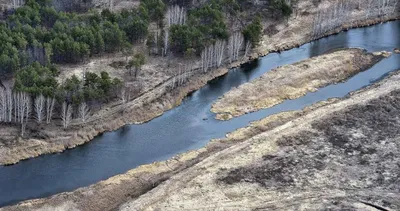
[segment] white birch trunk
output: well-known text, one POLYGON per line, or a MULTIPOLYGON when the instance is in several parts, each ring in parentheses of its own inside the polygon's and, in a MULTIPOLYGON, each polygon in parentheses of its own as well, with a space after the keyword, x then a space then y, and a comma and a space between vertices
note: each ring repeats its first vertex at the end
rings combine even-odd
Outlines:
POLYGON ((86 103, 84 102, 85 103, 81 103, 79 107, 79 116, 82 122, 83 123, 85 124, 89 116, 90 112, 90 110, 86 103))
POLYGON ((34 109, 35 107, 36 120, 39 124, 40 123, 44 120, 45 112, 45 99, 43 95, 41 93, 37 98, 36 96, 34 109))
POLYGON ((48 97, 46 100, 46 123, 49 124, 51 122, 53 114, 54 107, 55 101, 55 99, 53 98, 48 97))
POLYGON ((6 91, 2 88, 0 88, 0 122, 6 122, 7 105, 6 100, 6 91))
POLYGON ((64 129, 65 128, 67 128, 70 124, 72 117, 72 107, 68 104, 65 102, 62 105, 62 110, 61 117, 64 129))

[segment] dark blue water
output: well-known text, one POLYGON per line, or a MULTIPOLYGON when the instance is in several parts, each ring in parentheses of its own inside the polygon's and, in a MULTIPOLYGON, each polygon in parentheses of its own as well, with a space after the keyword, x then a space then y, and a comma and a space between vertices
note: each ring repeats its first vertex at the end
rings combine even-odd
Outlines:
POLYGON ((140 165, 167 159, 179 153, 202 147, 211 139, 223 137, 226 133, 247 125, 251 121, 257 120, 278 112, 301 109, 316 102, 335 97, 342 97, 353 91, 357 90, 374 82, 393 70, 400 69, 400 55, 393 55, 389 58, 383 60, 369 70, 358 74, 344 83, 329 86, 314 93, 310 93, 303 97, 295 100, 289 100, 272 108, 242 116, 226 122, 214 120, 214 115, 209 111, 212 103, 219 97, 232 88, 256 78, 275 67, 296 62, 314 56, 340 48, 351 47, 360 47, 372 51, 391 51, 396 47, 400 47, 400 21, 396 21, 364 28, 355 29, 322 39, 279 54, 274 53, 233 70, 226 75, 212 81, 186 98, 182 105, 147 123, 140 125, 128 125, 114 132, 105 133, 86 145, 65 152, 60 154, 48 155, 25 161, 13 166, 0 167, 0 207, 14 203, 22 200, 48 196, 56 193, 73 190, 80 187, 89 185, 127 171, 140 165))

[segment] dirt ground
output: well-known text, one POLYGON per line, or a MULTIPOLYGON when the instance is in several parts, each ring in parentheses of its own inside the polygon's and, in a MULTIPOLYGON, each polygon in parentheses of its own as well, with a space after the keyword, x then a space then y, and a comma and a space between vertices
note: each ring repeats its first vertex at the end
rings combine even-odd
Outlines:
POLYGON ((340 82, 360 72, 368 69, 390 53, 368 53, 361 49, 348 49, 334 52, 304 60, 294 64, 282 66, 265 73, 259 78, 229 91, 212 105, 211 111, 217 114, 215 119, 223 120, 227 120, 247 113, 269 108, 286 100, 291 99, 295 99, 305 95, 309 92, 314 92, 323 87, 332 84, 340 82))

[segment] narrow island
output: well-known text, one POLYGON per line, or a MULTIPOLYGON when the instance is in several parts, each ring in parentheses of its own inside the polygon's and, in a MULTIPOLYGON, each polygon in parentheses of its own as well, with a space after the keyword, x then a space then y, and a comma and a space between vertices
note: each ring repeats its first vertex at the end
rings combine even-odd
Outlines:
POLYGON ((331 84, 338 83, 360 72, 368 69, 385 57, 389 57, 390 53, 384 52, 369 53, 362 49, 346 49, 307 59, 294 64, 282 66, 265 73, 259 78, 249 83, 244 84, 230 91, 223 96, 212 105, 211 111, 217 114, 216 118, 220 120, 228 120, 245 114, 263 109, 269 108, 286 100, 299 98, 309 92, 315 92, 320 88, 331 84))

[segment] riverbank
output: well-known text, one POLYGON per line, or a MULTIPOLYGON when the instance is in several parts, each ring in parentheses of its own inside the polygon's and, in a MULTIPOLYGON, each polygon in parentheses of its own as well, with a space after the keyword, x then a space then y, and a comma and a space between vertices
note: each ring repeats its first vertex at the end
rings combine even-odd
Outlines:
POLYGON ((296 99, 305 95, 309 92, 314 92, 321 88, 331 84, 339 83, 358 73, 368 69, 386 57, 390 57, 390 53, 384 52, 369 53, 361 49, 345 49, 304 60, 298 63, 282 66, 265 73, 259 78, 248 83, 246 83, 226 93, 212 105, 211 111, 217 114, 215 119, 224 120, 228 120, 242 115, 248 113, 268 108, 281 103, 286 100, 292 99, 296 99))
MULTIPOLYGON (((295 17, 291 17, 287 23, 282 23, 274 26, 279 29, 277 34, 271 35, 265 35, 261 44, 249 58, 244 58, 240 61, 210 72, 206 74, 195 74, 189 79, 190 83, 186 83, 181 86, 176 88, 171 91, 171 83, 177 80, 178 76, 167 78, 163 76, 161 80, 151 86, 146 88, 137 98, 126 104, 112 103, 102 109, 93 116, 86 125, 75 125, 67 130, 62 130, 57 127, 52 127, 44 128, 39 133, 35 131, 30 131, 33 137, 26 139, 16 138, 17 131, 13 125, 2 125, 0 132, 1 136, 0 145, 0 165, 5 165, 14 164, 22 160, 36 157, 43 154, 56 153, 81 145, 91 140, 96 136, 105 132, 115 130, 127 124, 134 124, 146 122, 160 115, 164 112, 178 105, 187 94, 205 85, 208 81, 227 73, 229 68, 236 67, 250 59, 254 59, 272 52, 285 50, 296 47, 315 39, 311 34, 311 29, 313 18, 319 10, 337 1, 328 1, 316 7, 309 1, 304 0, 300 2, 298 10, 299 15, 295 17)), ((371 17, 367 20, 355 20, 364 18, 363 8, 351 14, 349 20, 352 24, 345 24, 326 35, 334 33, 354 27, 360 27, 386 21, 398 19, 400 15, 396 14, 391 16, 377 17, 371 17)), ((90 68, 86 71, 91 71, 90 68)))
MULTIPOLYGON (((399 72, 372 86, 354 93, 342 100, 333 100, 310 111, 284 124, 258 134, 240 143, 214 154, 192 167, 175 175, 158 187, 122 206, 120 210, 176 210, 193 209, 210 210, 216 208, 222 208, 242 210, 267 209, 290 210, 305 209, 310 210, 333 209, 366 210, 376 206, 397 211, 400 207, 399 188, 400 170, 397 165, 400 159, 396 156, 400 151, 400 131, 398 127, 400 114, 399 102, 400 98, 400 76, 399 72)), ((290 116, 301 115, 295 112, 286 114, 290 116)), ((252 124, 260 126, 263 121, 252 124)))
MULTIPOLYGON (((99 183, 70 192, 57 194, 48 198, 26 201, 14 206, 2 208, 1 211, 18 210, 115 210, 119 208, 128 210, 159 209, 166 210, 189 209, 210 209, 218 207, 245 209, 244 205, 254 208, 258 206, 275 206, 279 209, 290 209, 289 198, 295 197, 297 202, 310 207, 347 206, 363 205, 359 201, 381 204, 378 193, 391 205, 383 204, 391 208, 396 208, 396 198, 390 195, 387 184, 398 184, 394 182, 380 182, 375 180, 388 181, 385 175, 396 175, 391 160, 400 148, 394 141, 400 138, 400 132, 395 127, 400 111, 398 106, 400 87, 400 72, 398 71, 380 82, 353 93, 344 99, 332 99, 315 104, 300 111, 285 112, 270 116, 229 134, 223 139, 212 141, 204 148, 179 155, 169 160, 141 166, 124 174, 115 176, 99 183), (279 178, 273 177, 266 181, 261 181, 254 179, 259 172, 269 166, 268 161, 277 168, 279 178), (323 160, 324 168, 320 170, 313 168, 323 160), (324 200, 328 202, 340 201, 336 204, 317 204, 324 200), (353 175, 368 175, 363 179, 351 177, 353 175), (377 171, 383 164, 388 171, 377 171), (365 195, 375 192, 370 199, 365 195), (259 182, 266 183, 267 189, 259 182), (373 137, 369 142, 365 137, 373 137), (236 177, 244 180, 235 181, 236 177), (370 193, 366 188, 373 188, 370 193), (320 159, 319 155, 328 157, 320 159), (302 161, 297 165, 296 159, 302 161), (252 168, 259 163, 260 167, 252 168), (310 186, 306 181, 313 182, 310 186), (383 160, 382 164, 375 162, 383 160), (310 201, 305 199, 312 196, 310 201), (381 157, 387 155, 388 159, 381 157)), ((259 178, 270 178, 264 175, 259 178)))

